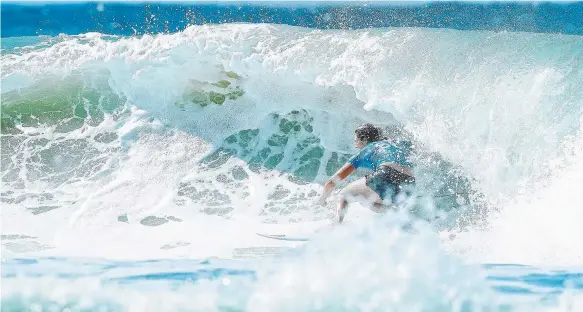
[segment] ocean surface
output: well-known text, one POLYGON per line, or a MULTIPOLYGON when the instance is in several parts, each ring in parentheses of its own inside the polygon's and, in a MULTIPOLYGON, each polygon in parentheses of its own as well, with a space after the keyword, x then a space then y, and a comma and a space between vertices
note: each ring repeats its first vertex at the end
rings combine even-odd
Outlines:
MULTIPOLYGON (((419 2, 341 2, 117 3, 113 2, 31 3, 5 2, 1 3, 1 311, 583 311, 583 3, 419 2), (349 208, 346 224, 331 226, 337 193, 323 207, 315 204, 324 183, 354 152, 353 128, 366 121, 394 130, 414 142, 417 183, 416 195, 402 210, 376 215, 355 202, 349 208), (308 242, 281 241, 261 237, 257 233, 309 236, 308 242)), ((341 187, 367 173, 357 171, 341 187)))

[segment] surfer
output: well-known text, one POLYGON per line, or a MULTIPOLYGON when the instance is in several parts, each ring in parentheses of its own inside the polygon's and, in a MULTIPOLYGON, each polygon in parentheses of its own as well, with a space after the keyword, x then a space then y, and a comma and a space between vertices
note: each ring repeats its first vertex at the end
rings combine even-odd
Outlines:
POLYGON ((351 183, 342 190, 340 199, 337 208, 337 219, 339 223, 343 222, 349 200, 363 199, 370 205, 372 210, 378 213, 382 212, 391 206, 401 203, 409 197, 415 184, 415 178, 412 170, 413 166, 409 159, 411 148, 411 143, 404 140, 398 141, 392 137, 384 137, 380 128, 370 124, 363 124, 355 129, 354 138, 355 147, 361 150, 351 157, 325 184, 323 192, 318 201, 320 205, 325 205, 327 198, 333 190, 337 183, 343 180, 358 168, 370 168, 373 172, 365 177, 351 183))

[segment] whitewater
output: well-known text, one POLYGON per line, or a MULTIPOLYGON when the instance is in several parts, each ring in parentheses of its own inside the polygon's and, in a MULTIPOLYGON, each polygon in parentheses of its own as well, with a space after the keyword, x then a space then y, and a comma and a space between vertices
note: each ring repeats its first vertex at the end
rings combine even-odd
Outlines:
POLYGON ((355 30, 321 30, 285 25, 234 23, 192 26, 176 33, 138 36, 95 34, 2 38, 2 310, 163 311, 576 311, 583 308, 581 184, 583 180, 583 37, 549 33, 474 31, 421 28, 378 28, 355 30), (323 207, 314 204, 325 182, 355 151, 352 140, 354 127, 366 121, 399 131, 415 143, 418 196, 411 210, 377 216, 354 203, 346 218, 354 221, 317 236, 308 243, 283 242, 256 236, 256 231, 311 231, 331 222, 335 196, 323 207))

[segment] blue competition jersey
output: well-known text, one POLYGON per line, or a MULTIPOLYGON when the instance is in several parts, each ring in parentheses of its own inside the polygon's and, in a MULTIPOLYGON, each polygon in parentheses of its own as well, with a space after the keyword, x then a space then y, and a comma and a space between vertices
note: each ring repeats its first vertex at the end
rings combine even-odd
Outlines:
POLYGON ((360 168, 362 167, 376 170, 381 163, 390 162, 404 166, 411 167, 414 165, 408 160, 409 154, 409 150, 408 145, 405 145, 406 142, 401 142, 401 144, 393 144, 385 140, 374 142, 368 144, 348 160, 355 168, 360 168))

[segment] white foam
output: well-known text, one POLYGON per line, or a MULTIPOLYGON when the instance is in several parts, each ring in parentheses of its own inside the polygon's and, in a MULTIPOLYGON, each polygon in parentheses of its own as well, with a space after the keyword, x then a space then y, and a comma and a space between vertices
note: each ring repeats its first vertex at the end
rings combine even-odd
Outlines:
POLYGON ((549 182, 535 187, 532 191, 514 198, 498 212, 493 213, 489 216, 487 229, 476 229, 465 233, 457 234, 456 239, 447 247, 458 253, 463 253, 469 259, 480 262, 506 262, 547 266, 580 266, 583 256, 583 245, 574 242, 574 238, 583 236, 583 229, 579 222, 583 217, 583 211, 580 207, 580 187, 583 183, 583 151, 579 136, 579 141, 572 142, 566 149, 567 157, 561 160, 562 164, 554 170, 552 177, 549 182))
MULTIPOLYGON (((240 218, 263 219, 257 215, 266 202, 267 194, 280 184, 299 194, 321 189, 318 184, 296 186, 276 171, 251 174, 245 189, 213 184, 209 188, 232 192, 238 200, 232 213, 199 231, 199 219, 208 217, 199 211, 203 207, 175 205, 170 199, 180 181, 202 179, 221 173, 197 170, 197 161, 205 151, 219 145, 222 140, 238 130, 258 128, 266 135, 275 126, 269 122, 269 114, 305 109, 313 119, 314 134, 326 149, 326 159, 331 151, 353 152, 351 138, 354 126, 364 121, 388 124, 398 119, 429 149, 462 167, 467 175, 477 180, 474 187, 485 195, 488 203, 502 212, 504 226, 492 219, 491 242, 505 240, 517 230, 535 233, 542 219, 573 220, 577 215, 574 202, 570 181, 577 178, 563 178, 548 166, 550 158, 560 162, 565 158, 560 146, 577 130, 583 100, 580 56, 583 46, 581 37, 564 35, 422 29, 376 29, 352 31, 312 30, 288 26, 234 24, 214 26, 194 26, 175 34, 104 40, 100 34, 66 37, 48 48, 17 55, 2 55, 3 93, 25 87, 48 77, 65 78, 72 74, 88 77, 105 77, 113 91, 126 99, 130 116, 108 125, 108 130, 118 132, 120 139, 110 144, 122 149, 109 157, 115 172, 107 177, 59 187, 54 192, 75 198, 76 203, 35 218, 18 206, 8 208, 9 221, 3 221, 3 233, 16 232, 34 234, 47 245, 60 247, 42 253, 126 255, 158 256, 159 245, 166 241, 187 240, 195 247, 200 237, 218 237, 228 228, 245 227, 240 218), (225 71, 234 71, 241 77, 236 81, 246 94, 237 100, 202 108, 193 104, 181 109, 175 104, 184 100, 189 91, 224 78, 225 71), (130 220, 160 213, 184 220, 149 228, 120 223, 115 219, 125 213, 130 220), (539 216, 530 222, 533 191, 558 194, 550 201, 558 210, 539 209, 539 216), (79 249, 89 237, 98 237, 94 248, 79 249), (140 237, 147 237, 152 246, 132 247, 140 237), (191 146, 203 146, 202 151, 190 151, 191 146), (521 193, 530 194, 526 201, 520 198, 521 193), (107 251, 98 246, 117 246, 107 251), (159 132, 147 140, 148 132, 159 132)), ((527 255, 536 255, 542 262, 556 249, 540 246, 564 246, 556 250, 565 251, 574 245, 564 240, 568 233, 578 233, 578 226, 569 222, 551 222, 550 234, 539 238, 538 244, 526 245, 522 238, 507 246, 500 245, 494 254, 497 261, 527 261, 527 255)), ((305 220, 324 218, 327 212, 314 209, 305 202, 306 209, 293 216, 305 220)), ((561 253, 564 261, 580 259, 581 252, 561 253)), ((471 238, 461 249, 466 250, 478 243, 471 238)), ((230 159, 226 169, 242 164, 236 159, 230 159)), ((41 188, 28 180, 27 191, 41 188)), ((232 245, 247 244, 243 237, 232 245)), ((84 137, 91 132, 68 134, 84 137)), ((207 251, 223 254, 212 246, 207 251)), ((325 178, 321 167, 318 179, 325 178)), ((571 172, 580 172, 573 164, 571 172)))

